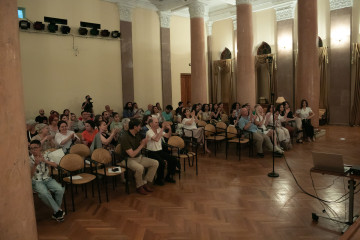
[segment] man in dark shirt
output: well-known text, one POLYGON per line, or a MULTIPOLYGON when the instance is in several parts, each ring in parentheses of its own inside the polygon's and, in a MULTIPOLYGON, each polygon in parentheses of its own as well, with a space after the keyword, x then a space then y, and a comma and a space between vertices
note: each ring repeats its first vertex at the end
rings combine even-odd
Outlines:
POLYGON ((84 101, 82 105, 82 111, 83 109, 86 113, 87 112, 93 113, 93 102, 91 102, 92 98, 91 99, 90 95, 88 95, 84 98, 86 99, 85 103, 84 101))
POLYGON ((36 122, 41 123, 48 124, 48 119, 44 114, 44 109, 40 109, 39 112, 39 117, 38 115, 35 119, 36 122))
POLYGON ((181 100, 178 104, 178 108, 176 110, 176 115, 180 115, 178 114, 182 115, 182 111, 181 113, 183 107, 183 103, 181 100))
MULTIPOLYGON (((155 175, 159 164, 156 160, 145 157, 141 155, 141 149, 147 146, 147 138, 142 139, 139 133, 141 129, 141 124, 140 120, 136 119, 131 119, 129 123, 129 130, 122 136, 121 141, 122 150, 121 155, 123 159, 127 158, 128 162, 128 167, 135 172, 135 178, 137 190, 138 193, 145 195, 153 191, 148 184, 148 183, 153 181, 155 175), (145 168, 148 168, 147 173, 143 179, 143 175, 145 168)), ((125 160, 120 163, 124 166, 125 164, 125 160)))

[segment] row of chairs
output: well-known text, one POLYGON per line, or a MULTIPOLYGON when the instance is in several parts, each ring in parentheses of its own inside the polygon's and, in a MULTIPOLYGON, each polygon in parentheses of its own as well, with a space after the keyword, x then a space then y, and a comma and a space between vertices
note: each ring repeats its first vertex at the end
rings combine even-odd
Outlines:
POLYGON ((216 157, 217 147, 218 143, 226 141, 226 146, 225 150, 226 154, 226 159, 228 155, 228 150, 229 144, 233 143, 237 144, 239 152, 238 157, 240 161, 241 157, 241 151, 242 145, 249 145, 249 157, 252 153, 253 145, 253 141, 251 132, 241 130, 232 125, 228 126, 225 122, 221 121, 214 124, 207 123, 203 121, 198 121, 198 127, 204 127, 204 133, 205 141, 209 142, 214 142, 214 153, 216 157))
MULTIPOLYGON (((77 144, 72 146, 69 154, 65 155, 60 161, 57 169, 59 180, 65 187, 69 186, 71 194, 73 212, 75 210, 73 185, 77 186, 82 185, 85 192, 85 196, 87 199, 87 189, 86 184, 91 183, 92 187, 92 195, 94 198, 94 181, 96 181, 98 191, 99 203, 101 203, 101 197, 99 179, 103 179, 105 187, 106 197, 107 201, 109 201, 107 185, 107 177, 115 177, 123 173, 126 169, 122 168, 115 172, 115 167, 112 160, 113 158, 108 150, 102 149, 95 149, 91 155, 90 152, 90 148, 83 144, 77 144)), ((67 210, 66 197, 64 197, 64 203, 65 211, 67 210)), ((52 174, 56 174, 55 170, 52 174)), ((113 187, 114 185, 114 179, 113 181, 113 187)))

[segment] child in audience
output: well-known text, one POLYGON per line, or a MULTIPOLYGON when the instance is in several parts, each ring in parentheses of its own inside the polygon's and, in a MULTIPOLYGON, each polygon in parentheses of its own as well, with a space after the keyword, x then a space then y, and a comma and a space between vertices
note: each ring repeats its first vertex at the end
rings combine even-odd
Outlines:
POLYGON ((114 112, 113 115, 114 120, 111 122, 110 127, 110 132, 111 132, 115 129, 120 129, 120 131, 123 127, 123 125, 121 121, 120 122, 120 117, 118 113, 114 112))

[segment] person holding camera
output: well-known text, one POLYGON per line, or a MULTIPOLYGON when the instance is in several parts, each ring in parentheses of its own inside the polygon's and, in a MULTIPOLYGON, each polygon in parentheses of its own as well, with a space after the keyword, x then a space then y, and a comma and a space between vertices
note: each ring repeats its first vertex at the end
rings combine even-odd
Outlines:
POLYGON ((85 97, 86 101, 82 103, 82 109, 83 111, 93 113, 93 102, 91 102, 92 98, 91 99, 90 95, 88 95, 85 97))

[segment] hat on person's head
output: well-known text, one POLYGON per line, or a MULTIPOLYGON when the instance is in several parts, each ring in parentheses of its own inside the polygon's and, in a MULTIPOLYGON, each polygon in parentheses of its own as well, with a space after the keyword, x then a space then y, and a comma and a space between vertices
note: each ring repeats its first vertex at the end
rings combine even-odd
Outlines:
POLYGON ((31 120, 27 120, 26 123, 28 125, 34 125, 38 123, 34 120, 32 118, 31 120))
POLYGON ((39 123, 41 124, 37 124, 35 127, 35 129, 38 133, 39 132, 44 128, 49 126, 48 125, 43 123, 39 123))

